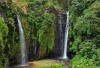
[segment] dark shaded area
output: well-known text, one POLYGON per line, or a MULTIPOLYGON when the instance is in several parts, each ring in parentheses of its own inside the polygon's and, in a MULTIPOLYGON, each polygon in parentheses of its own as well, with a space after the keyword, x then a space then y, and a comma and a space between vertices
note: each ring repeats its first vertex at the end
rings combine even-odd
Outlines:
POLYGON ((5 13, 2 12, 1 7, 0 9, 0 16, 3 17, 4 20, 7 24, 9 21, 5 13))
POLYGON ((62 27, 61 28, 62 24, 62 21, 60 25, 59 23, 60 21, 59 20, 61 19, 59 15, 57 17, 56 27, 55 30, 56 28, 55 33, 56 34, 55 37, 56 35, 55 40, 54 53, 55 58, 56 57, 60 56, 58 57, 62 56, 63 52, 62 48, 63 50, 63 31, 61 31, 62 27))

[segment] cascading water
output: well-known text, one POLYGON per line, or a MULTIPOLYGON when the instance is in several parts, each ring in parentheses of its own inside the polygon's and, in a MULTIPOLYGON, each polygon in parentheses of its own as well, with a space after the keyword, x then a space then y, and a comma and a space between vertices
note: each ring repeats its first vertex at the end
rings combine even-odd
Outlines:
POLYGON ((60 60, 62 58, 63 50, 63 43, 64 45, 63 40, 64 40, 63 37, 63 23, 62 18, 63 18, 61 14, 58 14, 57 16, 57 20, 55 28, 56 28, 55 33, 56 37, 55 35, 55 40, 54 53, 55 53, 54 56, 59 58, 60 60))
POLYGON ((36 54, 36 45, 34 48, 34 54, 36 54))
POLYGON ((69 12, 67 12, 66 15, 67 15, 66 24, 65 31, 64 44, 64 48, 63 59, 68 59, 67 52, 67 46, 68 36, 69 24, 69 12))
POLYGON ((21 51, 21 64, 24 65, 26 64, 26 60, 27 56, 26 53, 27 55, 26 51, 26 47, 25 42, 24 33, 21 23, 20 17, 21 16, 17 15, 17 18, 19 26, 20 38, 21 51))
POLYGON ((62 24, 61 17, 62 16, 58 15, 59 19, 58 17, 58 21, 60 32, 60 36, 62 36, 62 24))
POLYGON ((5 63, 5 68, 9 68, 9 60, 7 56, 6 65, 5 63))
POLYGON ((59 29, 59 37, 60 41, 59 39, 60 43, 59 41, 60 47, 61 55, 63 53, 63 49, 62 51, 63 47, 62 48, 63 44, 63 33, 62 24, 61 15, 58 15, 58 19, 59 29))

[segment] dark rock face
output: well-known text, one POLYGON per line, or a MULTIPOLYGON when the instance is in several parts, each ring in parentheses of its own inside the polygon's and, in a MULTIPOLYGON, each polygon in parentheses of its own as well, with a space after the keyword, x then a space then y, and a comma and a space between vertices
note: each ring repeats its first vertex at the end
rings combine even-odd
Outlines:
MULTIPOLYGON (((29 55, 28 53, 29 57, 29 60, 34 60, 32 59, 37 60, 38 59, 39 49, 39 45, 40 47, 39 42, 37 39, 33 39, 31 38, 30 41, 30 45, 32 46, 29 46, 29 55), (35 43, 34 44, 34 42, 35 42, 35 43)), ((37 31, 35 23, 34 25, 35 27, 33 31, 31 29, 32 33, 31 31, 31 37, 32 37, 32 34, 34 34, 35 38, 37 38, 37 31)))
MULTIPOLYGON (((62 57, 64 50, 64 41, 65 33, 66 21, 67 17, 66 19, 66 14, 62 14, 59 16, 58 14, 57 19, 56 26, 55 35, 56 33, 55 37, 56 35, 55 40, 55 44, 53 54, 54 52, 54 57, 62 57)), ((70 48, 68 43, 68 49, 70 48)), ((68 52, 69 52, 70 51, 68 51, 68 52)))
POLYGON ((28 56, 29 54, 29 58, 30 62, 32 60, 37 60, 38 59, 39 47, 39 42, 37 41, 35 41, 35 45, 34 46, 30 46, 29 48, 29 52, 28 56))
POLYGON ((56 57, 60 57, 63 53, 63 49, 62 51, 63 47, 63 35, 62 24, 61 15, 58 15, 57 18, 56 26, 56 30, 55 33, 56 31, 55 35, 56 33, 55 41, 54 52, 54 56, 56 57))
POLYGON ((0 16, 3 17, 4 20, 7 24, 9 21, 5 13, 3 13, 0 9, 0 16))

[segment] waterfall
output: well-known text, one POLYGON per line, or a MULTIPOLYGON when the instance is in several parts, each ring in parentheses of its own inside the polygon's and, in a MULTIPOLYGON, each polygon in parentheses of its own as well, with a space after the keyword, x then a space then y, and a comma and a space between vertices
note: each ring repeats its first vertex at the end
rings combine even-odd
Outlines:
POLYGON ((9 68, 9 61, 8 56, 6 60, 5 68, 9 68))
POLYGON ((25 42, 24 33, 21 23, 20 17, 21 16, 17 15, 17 18, 19 26, 20 37, 20 41, 21 51, 21 64, 24 65, 25 65, 26 61, 26 55, 27 57, 26 53, 27 55, 26 51, 26 47, 25 42))
POLYGON ((36 54, 36 46, 35 44, 34 51, 35 56, 36 54))
POLYGON ((60 32, 60 37, 62 37, 62 24, 61 17, 62 16, 58 15, 58 21, 60 32))
POLYGON ((63 59, 68 59, 67 54, 67 46, 68 36, 69 24, 69 12, 67 12, 66 15, 67 15, 66 24, 65 31, 64 44, 64 48, 63 59))
POLYGON ((59 52, 60 50, 62 56, 63 51, 63 46, 62 48, 63 44, 63 35, 62 22, 61 15, 58 15, 58 22, 59 28, 58 26, 59 31, 58 29, 59 32, 58 36, 59 34, 59 41, 57 42, 60 48, 58 49, 60 49, 59 52))

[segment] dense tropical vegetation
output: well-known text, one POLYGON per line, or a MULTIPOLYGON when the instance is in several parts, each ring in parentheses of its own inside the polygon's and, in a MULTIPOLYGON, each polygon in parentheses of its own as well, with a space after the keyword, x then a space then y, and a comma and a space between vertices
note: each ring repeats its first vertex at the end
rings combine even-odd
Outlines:
POLYGON ((99 68, 100 66, 100 1, 98 0, 92 0, 94 1, 88 0, 83 0, 85 1, 78 0, 74 0, 69 3, 71 3, 70 6, 70 32, 69 36, 70 40, 69 38, 70 46, 71 46, 70 50, 74 52, 75 55, 73 55, 72 63, 72 67, 75 68, 99 68))
MULTIPOLYGON (((72 64, 72 68, 99 68, 100 66, 100 1, 98 0, 68 0, 70 1, 64 0, 13 0, 15 1, 11 0, 12 1, 4 0, 7 2, 5 2, 2 0, 0 0, 0 68, 4 68, 6 64, 8 61, 6 60, 9 60, 9 65, 12 66, 18 64, 20 64, 20 48, 19 31, 19 27, 17 21, 17 14, 19 13, 21 17, 22 25, 24 30, 25 38, 26 43, 28 52, 28 60, 31 61, 37 60, 40 59, 51 56, 53 53, 54 55, 54 51, 53 49, 55 45, 56 29, 57 15, 59 14, 63 14, 63 10, 69 11, 70 15, 70 26, 69 31, 68 46, 70 46, 70 48, 68 50, 69 53, 67 54, 70 54, 72 64), (37 46, 36 54, 34 51, 35 46, 37 46)), ((63 64, 61 64, 57 63, 57 64, 52 66, 52 68, 62 68, 63 64)))

